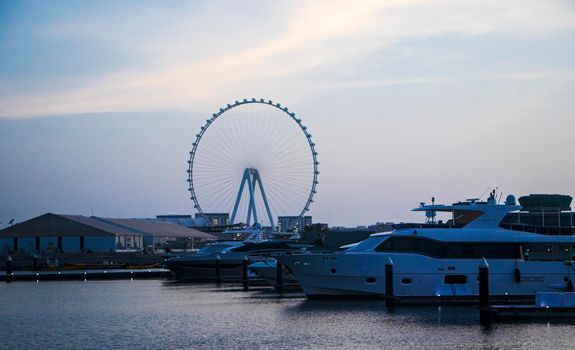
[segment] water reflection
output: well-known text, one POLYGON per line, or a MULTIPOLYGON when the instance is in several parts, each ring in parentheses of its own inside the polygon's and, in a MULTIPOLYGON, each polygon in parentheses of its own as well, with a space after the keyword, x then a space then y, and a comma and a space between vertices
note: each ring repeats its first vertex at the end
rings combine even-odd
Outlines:
POLYGON ((572 330, 574 323, 546 322, 501 323, 487 329, 479 326, 477 307, 434 306, 426 305, 398 306, 391 311, 382 300, 306 300, 301 292, 276 293, 270 288, 255 288, 243 293, 241 286, 189 283, 182 283, 166 280, 125 280, 127 281, 23 282, 0 285, 0 310, 2 347, 13 349, 35 348, 40 343, 44 349, 73 348, 101 348, 114 349, 137 348, 149 349, 164 348, 174 349, 205 348, 256 348, 291 349, 299 347, 340 349, 355 348, 369 349, 384 348, 404 349, 465 348, 485 349, 532 348, 569 348, 575 341, 572 330))

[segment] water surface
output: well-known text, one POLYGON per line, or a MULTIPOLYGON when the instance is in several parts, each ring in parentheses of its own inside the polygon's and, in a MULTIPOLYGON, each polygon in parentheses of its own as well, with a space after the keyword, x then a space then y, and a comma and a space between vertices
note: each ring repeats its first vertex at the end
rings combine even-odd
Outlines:
POLYGON ((373 349, 454 349, 461 348, 484 349, 537 349, 546 348, 565 349, 575 347, 575 322, 546 321, 497 324, 487 329, 478 325, 478 310, 474 307, 419 306, 399 307, 392 312, 388 311, 383 300, 307 300, 299 293, 284 294, 281 298, 270 289, 261 289, 244 292, 238 287, 226 285, 218 287, 210 284, 184 284, 163 280, 118 281, 56 282, 20 282, 0 284, 0 349, 283 349, 306 348, 346 349, 350 348, 373 349))

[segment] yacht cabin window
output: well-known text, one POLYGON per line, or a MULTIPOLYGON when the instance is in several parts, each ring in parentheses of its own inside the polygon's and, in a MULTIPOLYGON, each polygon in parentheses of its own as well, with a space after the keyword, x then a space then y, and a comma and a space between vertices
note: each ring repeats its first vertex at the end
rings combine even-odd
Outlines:
POLYGON ((502 259, 514 259, 560 261, 571 260, 573 257, 573 252, 571 244, 567 243, 531 243, 481 242, 449 242, 433 240, 425 237, 402 236, 394 236, 387 239, 377 246, 374 251, 383 252, 391 252, 410 253, 424 255, 436 258, 449 259, 467 259, 471 258, 502 259))
POLYGON ((573 257, 571 244, 567 243, 526 243, 522 245, 522 252, 524 260, 538 260, 542 261, 559 260, 571 260, 573 257))
POLYGON ((357 245, 348 249, 348 251, 362 251, 374 249, 372 248, 377 245, 383 240, 387 238, 388 237, 382 236, 377 236, 375 237, 370 237, 361 242, 357 245))
POLYGON ((418 254, 437 258, 450 259, 484 258, 491 259, 517 259, 521 258, 519 246, 517 243, 485 242, 446 242, 438 241, 422 237, 413 237, 409 236, 403 237, 395 236, 386 240, 376 247, 375 250, 381 252, 398 252, 418 254))

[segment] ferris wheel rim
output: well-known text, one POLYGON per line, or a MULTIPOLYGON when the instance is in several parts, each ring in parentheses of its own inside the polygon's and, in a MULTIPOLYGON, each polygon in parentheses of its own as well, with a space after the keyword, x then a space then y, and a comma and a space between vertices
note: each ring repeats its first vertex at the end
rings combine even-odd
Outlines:
POLYGON ((204 134, 208 129, 210 125, 216 121, 225 112, 242 105, 251 104, 259 104, 268 105, 277 109, 288 115, 298 126, 303 133, 310 148, 313 162, 313 179, 307 200, 303 208, 297 217, 301 218, 308 212, 314 196, 317 192, 318 178, 319 173, 318 168, 319 163, 317 159, 318 154, 315 147, 316 145, 312 139, 312 135, 308 132, 307 127, 303 124, 301 119, 296 117, 295 112, 290 112, 288 108, 277 102, 270 100, 252 98, 250 99, 237 100, 232 104, 228 104, 220 109, 206 120, 205 124, 200 128, 200 132, 196 134, 196 138, 192 145, 192 149, 189 153, 190 157, 188 161, 188 190, 191 195, 190 199, 194 202, 194 207, 200 216, 206 219, 205 214, 198 200, 194 186, 193 179, 193 166, 198 146, 204 134))

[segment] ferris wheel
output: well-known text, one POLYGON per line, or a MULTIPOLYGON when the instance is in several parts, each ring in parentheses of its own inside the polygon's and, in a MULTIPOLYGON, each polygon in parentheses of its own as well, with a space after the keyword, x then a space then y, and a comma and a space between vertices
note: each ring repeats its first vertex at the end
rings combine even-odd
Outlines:
POLYGON ((318 168, 317 153, 311 135, 300 119, 286 107, 272 101, 252 98, 229 104, 212 115, 201 128, 193 143, 188 164, 188 181, 191 198, 198 213, 203 216, 207 213, 231 213, 230 223, 257 223, 274 228, 274 214, 280 216, 304 216, 312 203, 318 182, 318 168))

